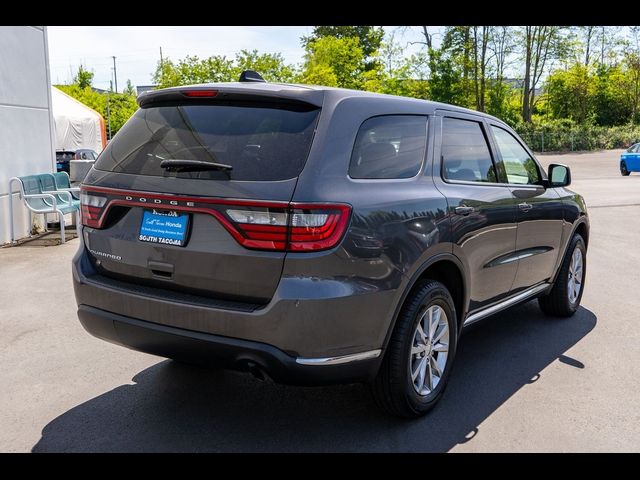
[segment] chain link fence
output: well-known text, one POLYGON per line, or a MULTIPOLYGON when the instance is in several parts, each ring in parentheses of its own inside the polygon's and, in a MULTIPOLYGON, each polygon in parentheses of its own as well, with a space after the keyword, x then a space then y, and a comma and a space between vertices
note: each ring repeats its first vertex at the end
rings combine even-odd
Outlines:
POLYGON ((610 132, 598 131, 591 132, 587 131, 546 131, 542 130, 537 132, 527 132, 519 133, 520 136, 534 152, 557 152, 580 151, 620 148, 626 148, 635 143, 640 142, 640 136, 636 135, 637 132, 624 132, 612 131, 610 132))

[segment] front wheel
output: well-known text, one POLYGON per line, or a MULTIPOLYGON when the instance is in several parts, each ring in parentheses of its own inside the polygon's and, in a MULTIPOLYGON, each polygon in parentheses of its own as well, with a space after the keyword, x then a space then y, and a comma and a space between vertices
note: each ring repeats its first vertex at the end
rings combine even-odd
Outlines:
POLYGON ((457 339, 457 322, 454 302, 448 290, 442 283, 435 281, 425 281, 417 286, 407 299, 398 318, 393 334, 389 342, 382 365, 373 385, 374 396, 379 406, 389 414, 407 418, 419 417, 429 411, 439 400, 445 388, 456 351, 457 339))
POLYGON ((580 304, 584 288, 584 282, 586 275, 586 247, 583 239, 581 235, 575 234, 572 239, 551 291, 546 295, 538 299, 540 307, 545 314, 560 317, 568 317, 573 315, 577 310, 580 304))
POLYGON ((628 169, 626 165, 626 162, 622 161, 620 164, 620 171, 622 176, 628 176, 630 175, 630 171, 628 169))

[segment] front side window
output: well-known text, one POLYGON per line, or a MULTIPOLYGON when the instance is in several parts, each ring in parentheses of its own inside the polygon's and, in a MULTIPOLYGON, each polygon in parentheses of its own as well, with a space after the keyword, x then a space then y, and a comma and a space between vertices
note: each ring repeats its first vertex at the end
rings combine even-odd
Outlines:
POLYGON ((378 179, 411 178, 419 172, 424 157, 426 146, 426 132, 427 120, 426 116, 408 115, 391 115, 370 118, 363 123, 357 135, 349 166, 349 174, 351 178, 362 179, 378 179))
POLYGON ((497 183, 496 171, 485 136, 479 122, 445 117, 443 121, 442 146, 443 177, 448 180, 497 183))
POLYGON ((530 185, 539 184, 541 179, 538 168, 535 162, 521 144, 516 140, 514 136, 502 128, 491 126, 494 135, 496 140, 497 147, 501 155, 506 172, 509 184, 528 184, 530 185))

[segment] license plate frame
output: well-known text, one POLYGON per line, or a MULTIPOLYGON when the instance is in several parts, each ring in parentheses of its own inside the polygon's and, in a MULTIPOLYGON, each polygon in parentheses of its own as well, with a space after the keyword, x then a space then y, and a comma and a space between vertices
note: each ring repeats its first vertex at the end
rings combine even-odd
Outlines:
POLYGON ((190 216, 188 213, 171 210, 144 209, 143 214, 138 232, 138 240, 144 242, 182 247, 186 245, 188 238, 190 222, 190 216))

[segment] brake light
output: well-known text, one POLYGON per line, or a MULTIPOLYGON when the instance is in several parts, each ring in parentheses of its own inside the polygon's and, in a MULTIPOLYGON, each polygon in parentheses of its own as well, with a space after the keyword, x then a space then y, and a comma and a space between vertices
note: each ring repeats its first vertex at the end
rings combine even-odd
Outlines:
POLYGON ((182 92, 185 96, 190 97, 205 98, 209 98, 216 97, 219 91, 215 90, 187 90, 182 92))
POLYGON ((236 208, 225 208, 226 218, 231 222, 226 227, 241 245, 247 248, 271 250, 286 250, 288 213, 286 208, 271 208, 249 205, 236 208))
POLYGON ((342 237, 348 223, 350 207, 345 205, 309 205, 293 204, 290 226, 288 250, 293 251, 317 251, 331 248, 337 244, 342 237))
POLYGON ((100 227, 100 219, 107 200, 106 196, 102 196, 88 193, 82 189, 80 196, 81 214, 82 224, 91 227, 100 227))
POLYGON ((350 207, 345 205, 291 204, 291 208, 287 209, 262 208, 258 207, 246 208, 227 208, 225 212, 235 231, 240 235, 234 235, 240 244, 248 248, 275 250, 302 251, 316 251, 328 249, 336 245, 341 238, 347 225, 350 207))

